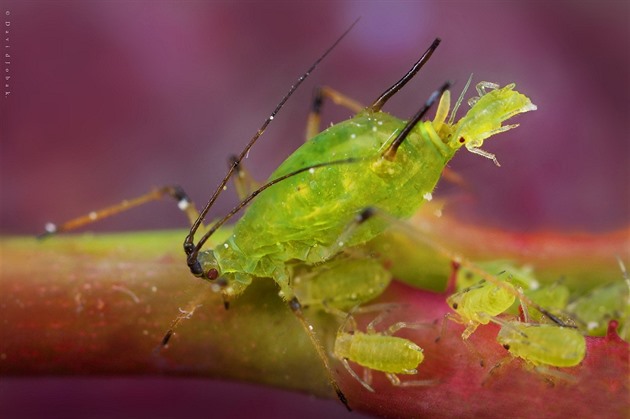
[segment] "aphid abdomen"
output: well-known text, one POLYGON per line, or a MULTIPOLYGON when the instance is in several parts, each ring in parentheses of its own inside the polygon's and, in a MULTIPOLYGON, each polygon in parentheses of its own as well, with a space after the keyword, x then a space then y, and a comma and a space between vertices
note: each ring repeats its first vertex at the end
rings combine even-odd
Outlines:
MULTIPOLYGON (((364 367, 388 373, 415 374, 417 366, 422 362, 424 357, 421 348, 414 343, 406 339, 397 337, 374 334, 368 334, 357 332, 353 335, 345 334, 344 338, 348 338, 347 350, 337 354, 337 344, 335 352, 338 357, 346 358, 364 367)), ((339 342, 340 337, 336 338, 339 342)))
POLYGON ((513 355, 524 359, 535 365, 547 365, 559 367, 569 367, 577 365, 583 360, 586 352, 586 345, 584 337, 575 329, 543 324, 522 324, 511 322, 500 330, 497 340, 509 350, 513 355))

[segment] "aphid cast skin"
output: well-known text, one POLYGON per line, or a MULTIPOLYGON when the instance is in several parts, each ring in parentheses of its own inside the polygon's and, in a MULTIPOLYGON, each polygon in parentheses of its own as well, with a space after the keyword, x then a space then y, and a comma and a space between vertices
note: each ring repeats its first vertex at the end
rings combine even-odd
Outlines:
POLYGON ((582 362, 586 353, 586 345, 584 336, 577 329, 548 324, 532 324, 517 322, 506 322, 502 327, 497 337, 497 341, 507 349, 513 356, 521 358, 535 366, 572 367, 582 362))

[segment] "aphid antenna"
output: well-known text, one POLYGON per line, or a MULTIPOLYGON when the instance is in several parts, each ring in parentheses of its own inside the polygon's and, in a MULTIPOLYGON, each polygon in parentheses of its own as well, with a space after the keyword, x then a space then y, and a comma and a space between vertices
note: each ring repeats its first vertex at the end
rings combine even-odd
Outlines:
POLYGON ((184 241, 184 248, 188 256, 196 249, 200 246, 194 246, 194 235, 200 227, 208 212, 223 190, 228 181, 242 160, 246 156, 253 145, 264 132, 267 127, 283 107, 287 101, 311 73, 332 51, 353 28, 361 18, 357 18, 349 27, 298 79, 296 83, 292 85, 289 90, 277 105, 271 114, 263 123, 241 152, 233 161, 228 171, 195 221, 192 225, 190 230, 184 241))
POLYGON ((451 82, 447 81, 437 90, 433 92, 422 108, 409 120, 403 129, 383 153, 382 157, 391 161, 394 159, 398 149, 403 142, 404 142, 408 135, 424 116, 432 106, 441 96, 444 92, 450 88, 451 82))
POLYGON ((191 242, 190 254, 187 248, 188 258, 187 263, 194 275, 199 275, 203 274, 202 270, 197 259, 198 254, 205 243, 221 226, 262 192, 272 186, 282 181, 302 173, 320 168, 336 165, 349 164, 358 162, 362 159, 356 158, 348 158, 313 165, 302 168, 279 177, 261 186, 244 199, 223 217, 214 224, 202 237, 196 245, 191 242))
POLYGON ((449 117, 448 122, 449 125, 453 125, 456 114, 457 111, 463 101, 465 95, 469 87, 473 77, 473 74, 471 74, 468 79, 464 87, 453 108, 449 117))
POLYGON ((379 96, 379 98, 372 103, 367 109, 373 112, 377 112, 380 111, 387 101, 407 84, 418 72, 430 58, 441 42, 441 38, 436 38, 431 45, 412 67, 400 80, 395 83, 379 96))

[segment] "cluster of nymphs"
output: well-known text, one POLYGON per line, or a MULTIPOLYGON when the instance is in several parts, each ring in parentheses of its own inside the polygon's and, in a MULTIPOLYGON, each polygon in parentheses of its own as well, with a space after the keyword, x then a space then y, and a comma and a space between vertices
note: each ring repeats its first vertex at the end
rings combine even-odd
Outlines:
POLYGON ((614 319, 620 322, 619 334, 627 341, 629 332, 628 323, 630 308, 628 301, 628 283, 623 265, 624 280, 598 287, 580 295, 572 296, 568 287, 559 280, 549 285, 542 285, 536 278, 531 267, 517 267, 507 261, 492 261, 478 264, 479 268, 468 269, 455 266, 449 287, 454 291, 446 300, 453 313, 447 316, 466 327, 461 337, 465 341, 481 325, 495 323, 501 327, 496 339, 513 357, 522 359, 542 373, 563 378, 571 377, 551 367, 565 368, 579 366, 586 354, 585 335, 602 335, 606 332, 609 321, 614 319), (492 283, 478 273, 489 272, 493 274, 492 283))
MULTIPOLYGON (((604 336, 609 329, 609 322, 616 321, 618 325, 617 334, 626 341, 630 341, 630 280, 621 261, 620 265, 623 275, 620 280, 572 295, 570 289, 560 280, 543 286, 529 266, 519 267, 508 261, 501 260, 481 263, 464 267, 454 263, 446 294, 446 301, 452 312, 445 315, 437 341, 441 340, 451 320, 466 327, 460 337, 474 356, 482 357, 467 340, 479 326, 495 324, 501 327, 495 340, 511 354, 490 369, 489 373, 513 359, 520 358, 532 369, 551 380, 576 381, 567 368, 579 366, 586 354, 586 336, 604 336)), ((400 308, 394 304, 376 304, 350 307, 358 301, 367 302, 385 289, 391 280, 387 272, 377 261, 341 261, 335 263, 359 274, 353 295, 340 290, 337 299, 330 300, 322 307, 327 311, 338 316, 341 324, 335 340, 333 352, 352 376, 370 391, 374 391, 371 383, 372 371, 383 372, 394 386, 429 386, 437 383, 439 379, 400 380, 396 374, 417 374, 418 367, 424 360, 423 350, 416 342, 392 335, 403 328, 416 329, 431 327, 432 323, 416 323, 398 322, 379 332, 375 328, 394 311, 400 308), (378 312, 368 324, 365 332, 358 331, 354 314, 378 312), (363 367, 363 379, 351 368, 350 362, 363 367)), ((322 304, 317 291, 320 287, 329 288, 335 282, 334 277, 321 273, 315 278, 305 272, 296 277, 296 290, 307 304, 322 304)))

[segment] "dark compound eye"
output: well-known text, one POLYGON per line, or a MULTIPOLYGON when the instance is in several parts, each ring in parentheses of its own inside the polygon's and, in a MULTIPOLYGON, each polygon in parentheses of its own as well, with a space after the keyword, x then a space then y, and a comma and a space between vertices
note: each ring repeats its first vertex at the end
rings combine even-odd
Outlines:
POLYGON ((452 308, 456 310, 458 308, 458 304, 457 303, 453 303, 452 306, 452 308))
POLYGON ((214 280, 218 278, 219 274, 218 270, 214 268, 210 268, 206 273, 206 278, 209 280, 214 280))
POLYGON ((503 347, 507 350, 511 349, 510 348, 510 345, 508 344, 504 344, 503 347))

